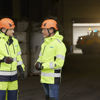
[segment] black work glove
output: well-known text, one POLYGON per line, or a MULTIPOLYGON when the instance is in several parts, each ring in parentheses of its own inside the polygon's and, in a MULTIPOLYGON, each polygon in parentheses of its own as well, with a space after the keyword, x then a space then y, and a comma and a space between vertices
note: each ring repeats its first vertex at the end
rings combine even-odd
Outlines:
POLYGON ((6 64, 11 64, 13 62, 13 58, 9 57, 4 57, 2 61, 3 62, 8 63, 6 64))
POLYGON ((38 70, 42 70, 43 68, 42 63, 38 62, 35 64, 35 68, 38 70))
POLYGON ((24 73, 23 69, 21 65, 17 66, 17 69, 20 75, 20 77, 23 81, 24 77, 24 73))

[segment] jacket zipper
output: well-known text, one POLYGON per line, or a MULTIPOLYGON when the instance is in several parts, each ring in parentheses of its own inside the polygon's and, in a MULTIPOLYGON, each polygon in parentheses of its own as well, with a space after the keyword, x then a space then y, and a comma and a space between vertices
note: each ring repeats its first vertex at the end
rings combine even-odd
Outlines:
MULTIPOLYGON (((9 51, 8 50, 7 45, 5 44, 8 55, 10 55, 9 51)), ((10 71, 12 71, 12 63, 11 66, 10 71)))

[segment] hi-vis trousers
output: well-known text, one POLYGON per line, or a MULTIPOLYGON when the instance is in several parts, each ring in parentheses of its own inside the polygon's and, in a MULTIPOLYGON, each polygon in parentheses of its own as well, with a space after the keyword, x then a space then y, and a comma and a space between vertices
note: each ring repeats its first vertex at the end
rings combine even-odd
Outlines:
POLYGON ((17 100, 18 96, 18 81, 16 80, 17 81, 5 82, 0 82, 0 100, 17 100))

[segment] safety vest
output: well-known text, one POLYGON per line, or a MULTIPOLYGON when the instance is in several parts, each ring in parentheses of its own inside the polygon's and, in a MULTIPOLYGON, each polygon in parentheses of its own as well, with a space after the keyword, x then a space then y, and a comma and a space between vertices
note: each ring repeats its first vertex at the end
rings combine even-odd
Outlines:
POLYGON ((9 36, 5 35, 4 33, 0 32, 0 60, 1 60, 5 57, 12 57, 13 58, 13 62, 10 64, 4 63, 6 62, 1 62, 0 65, 0 81, 9 81, 7 80, 11 79, 11 81, 16 80, 15 78, 17 78, 17 66, 20 65, 21 65, 24 71, 24 65, 22 61, 21 54, 21 52, 19 44, 17 40, 17 38, 16 40, 13 36, 12 38, 13 42, 11 45, 8 45, 8 42, 9 36))
POLYGON ((62 68, 64 64, 66 49, 66 48, 63 42, 62 43, 63 37, 61 34, 60 36, 58 31, 57 31, 54 36, 46 38, 45 39, 43 45, 42 43, 40 54, 38 59, 37 62, 41 62, 43 67, 43 69, 41 71, 41 83, 53 84, 61 82, 60 81, 62 68))

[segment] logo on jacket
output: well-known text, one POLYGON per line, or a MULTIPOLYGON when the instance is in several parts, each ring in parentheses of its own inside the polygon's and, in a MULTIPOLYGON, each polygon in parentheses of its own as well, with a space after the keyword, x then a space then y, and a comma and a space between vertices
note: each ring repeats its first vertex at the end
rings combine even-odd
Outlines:
POLYGON ((18 45, 15 45, 16 48, 18 45))
POLYGON ((54 48, 52 45, 50 48, 54 48))

